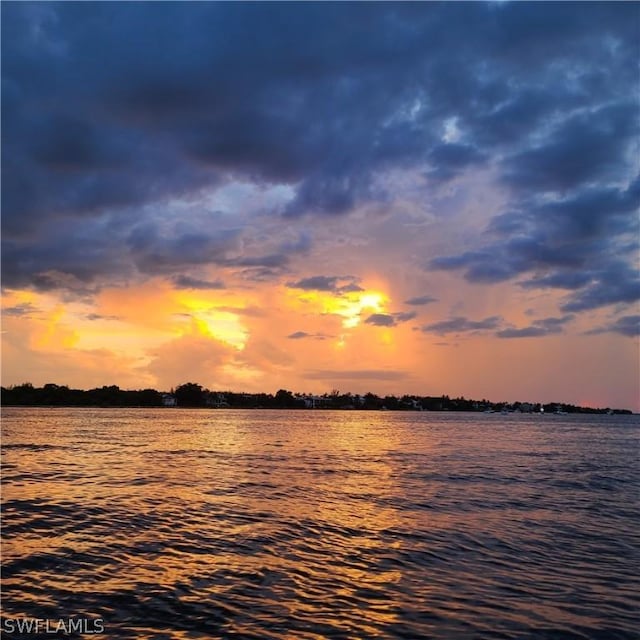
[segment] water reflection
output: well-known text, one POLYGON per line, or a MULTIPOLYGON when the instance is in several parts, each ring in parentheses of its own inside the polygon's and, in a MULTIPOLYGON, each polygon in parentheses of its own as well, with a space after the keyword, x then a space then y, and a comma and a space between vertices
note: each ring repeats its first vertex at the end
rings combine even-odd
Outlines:
POLYGON ((108 638, 215 637, 271 638, 426 637, 545 637, 546 629, 560 637, 579 626, 584 637, 632 637, 638 581, 627 560, 636 538, 638 482, 638 430, 565 419, 551 428, 525 415, 510 423, 488 417, 355 412, 35 410, 8 410, 3 418, 3 534, 5 615, 55 617, 85 614, 104 617, 108 638), (595 451, 586 439, 601 443, 595 451))

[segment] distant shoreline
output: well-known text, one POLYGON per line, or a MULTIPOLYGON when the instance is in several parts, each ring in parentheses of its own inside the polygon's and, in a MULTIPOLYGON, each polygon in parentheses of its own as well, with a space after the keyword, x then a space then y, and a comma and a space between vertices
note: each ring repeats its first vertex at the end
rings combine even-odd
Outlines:
POLYGON ((624 409, 583 407, 561 402, 495 402, 484 399, 474 400, 462 397, 405 395, 400 396, 388 395, 341 393, 337 390, 320 395, 297 393, 281 389, 274 394, 266 393, 242 393, 227 391, 210 391, 195 383, 185 383, 167 392, 161 392, 154 389, 124 390, 115 385, 87 390, 71 389, 67 386, 50 383, 38 388, 29 383, 1 388, 0 405, 4 407, 125 408, 170 408, 330 410, 407 411, 432 411, 477 413, 572 414, 592 414, 633 415, 632 410, 624 409))
MULTIPOLYGON (((147 409, 177 410, 220 411, 286 411, 307 412, 350 411, 373 412, 412 412, 410 409, 358 409, 336 408, 313 408, 300 407, 294 408, 272 407, 227 407, 223 408, 202 406, 203 407, 173 407, 134 405, 72 405, 12 404, 0 403, 0 408, 21 408, 66 409, 147 409)), ((490 413, 494 415, 547 415, 551 416, 564 415, 611 415, 615 416, 626 415, 640 415, 630 410, 622 409, 611 410, 586 408, 587 409, 570 412, 533 412, 511 411, 504 412, 498 411, 488 412, 464 409, 454 410, 445 409, 437 410, 417 410, 413 412, 432 413, 490 413)))

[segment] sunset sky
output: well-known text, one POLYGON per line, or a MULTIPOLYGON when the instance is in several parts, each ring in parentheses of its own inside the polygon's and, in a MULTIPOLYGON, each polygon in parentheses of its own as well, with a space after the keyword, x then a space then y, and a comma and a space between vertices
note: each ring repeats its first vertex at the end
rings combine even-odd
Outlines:
POLYGON ((640 4, 636 3, 25 3, 2 2, 2 385, 54 382, 80 388, 108 385, 166 390, 191 380, 214 390, 405 393, 544 402, 556 401, 639 410, 640 4))

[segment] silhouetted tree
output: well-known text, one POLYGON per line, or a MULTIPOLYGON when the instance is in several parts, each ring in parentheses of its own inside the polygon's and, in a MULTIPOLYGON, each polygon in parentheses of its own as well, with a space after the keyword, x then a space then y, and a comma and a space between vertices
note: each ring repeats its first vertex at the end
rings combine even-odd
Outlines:
POLYGON ((296 406, 296 400, 293 395, 291 391, 283 389, 277 391, 275 398, 275 405, 280 408, 292 408, 296 406))
POLYGON ((178 406, 185 407, 200 407, 205 405, 205 398, 203 388, 198 384, 189 382, 178 386, 175 390, 175 395, 178 406))

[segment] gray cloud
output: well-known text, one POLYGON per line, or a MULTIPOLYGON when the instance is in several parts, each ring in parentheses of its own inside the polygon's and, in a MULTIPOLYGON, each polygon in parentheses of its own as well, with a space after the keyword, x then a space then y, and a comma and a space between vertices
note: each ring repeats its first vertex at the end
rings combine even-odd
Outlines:
POLYGON ((212 281, 195 278, 183 274, 179 274, 170 279, 171 281, 177 288, 184 289, 209 290, 224 289, 225 287, 224 283, 219 280, 212 281))
POLYGON ((404 301, 404 304, 418 306, 426 305, 437 301, 437 298, 432 297, 428 295, 425 295, 414 297, 404 301))
POLYGON ((394 317, 388 314, 377 313, 373 314, 366 318, 365 323, 370 324, 377 326, 391 327, 396 325, 396 321, 394 317))
POLYGON ((447 320, 423 326, 421 330, 426 333, 434 333, 439 334, 456 333, 479 332, 495 329, 498 327, 502 320, 501 318, 496 316, 488 317, 479 321, 473 321, 461 316, 457 316, 447 320))
POLYGON ((94 321, 101 321, 105 320, 112 321, 116 321, 121 319, 120 316, 114 315, 109 315, 90 313, 85 316, 87 320, 94 321))
POLYGON ((543 337, 549 335, 562 333, 564 325, 573 320, 574 316, 570 315, 562 317, 551 317, 534 321, 530 326, 521 328, 506 328, 495 333, 496 337, 505 339, 516 338, 543 337))
POLYGON ((640 315, 626 315, 618 318, 614 321, 604 326, 595 329, 588 332, 590 334, 597 334, 609 332, 615 333, 629 337, 635 337, 640 336, 640 315))
POLYGON ((31 302, 26 302, 14 306, 2 308, 2 314, 9 316, 18 317, 29 316, 39 310, 31 302))
POLYGON ((364 290, 357 284, 360 279, 353 276, 327 276, 320 275, 304 278, 298 281, 286 282, 287 287, 292 288, 313 291, 323 291, 337 293, 355 292, 364 290))
POLYGON ((413 319, 417 316, 417 313, 413 311, 409 311, 411 312, 398 312, 393 314, 395 319, 399 322, 406 322, 413 319))
POLYGON ((365 319, 365 323, 376 326, 387 327, 392 327, 415 318, 417 314, 414 312, 396 312, 391 314, 379 313, 372 314, 365 319))
POLYGON ((261 267, 277 269, 288 264, 290 256, 285 253, 271 253, 257 256, 245 256, 232 258, 224 260, 219 264, 224 264, 229 266, 250 267, 261 267))
POLYGON ((590 283, 593 277, 591 273, 582 271, 556 271, 544 276, 532 278, 519 283, 521 287, 528 289, 549 288, 567 289, 572 290, 579 289, 590 283))
POLYGON ((517 338, 542 337, 555 332, 550 332, 542 327, 533 325, 528 327, 518 329, 514 328, 505 329, 496 333, 497 338, 517 338))
POLYGON ((320 340, 324 340, 332 336, 327 335, 319 333, 315 334, 311 334, 303 331, 297 331, 287 336, 288 339, 304 339, 308 338, 320 340))

